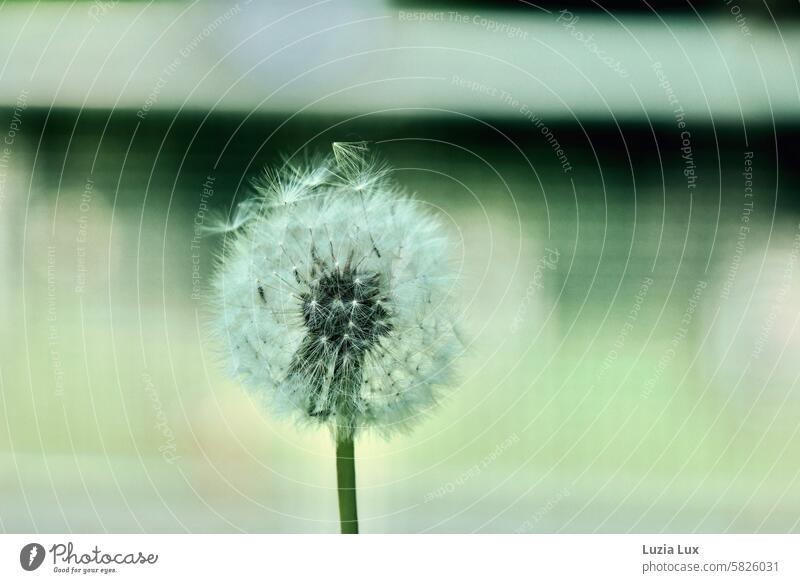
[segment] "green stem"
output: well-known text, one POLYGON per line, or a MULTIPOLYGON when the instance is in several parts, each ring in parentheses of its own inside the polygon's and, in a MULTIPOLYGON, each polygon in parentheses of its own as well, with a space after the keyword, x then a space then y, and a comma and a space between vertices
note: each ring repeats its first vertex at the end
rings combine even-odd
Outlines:
POLYGON ((343 438, 337 442, 336 449, 337 485, 341 528, 341 534, 358 534, 358 526, 354 450, 354 443, 352 438, 343 438))

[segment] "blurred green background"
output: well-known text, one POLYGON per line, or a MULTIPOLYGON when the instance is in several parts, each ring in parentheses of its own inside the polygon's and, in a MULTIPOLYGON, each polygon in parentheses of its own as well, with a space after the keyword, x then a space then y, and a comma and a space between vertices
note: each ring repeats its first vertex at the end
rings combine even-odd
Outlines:
POLYGON ((332 141, 365 140, 393 167, 396 179, 440 212, 461 253, 463 323, 470 339, 461 379, 442 408, 412 434, 387 442, 369 438, 357 444, 360 515, 363 532, 786 532, 800 529, 798 356, 800 352, 800 202, 798 198, 797 87, 791 56, 798 36, 792 17, 774 21, 754 11, 744 53, 739 30, 726 12, 669 14, 669 23, 649 11, 620 16, 634 40, 653 43, 651 29, 697 38, 631 53, 607 32, 622 26, 602 13, 581 13, 580 28, 596 32, 634 75, 623 80, 575 41, 550 4, 550 12, 494 11, 479 2, 458 7, 468 22, 407 20, 407 3, 324 3, 292 21, 290 4, 86 3, 0 5, 3 46, 0 179, 0 526, 7 532, 334 532, 338 530, 333 450, 329 437, 275 421, 223 373, 218 350, 204 330, 208 286, 219 238, 195 236, 208 211, 227 215, 263 167, 308 150, 327 153, 332 141), (734 92, 692 69, 715 67, 700 49, 720 41, 734 92), (653 62, 661 62, 688 125, 682 128, 653 62), (344 71, 326 63, 371 49, 363 65, 344 71), (475 17, 519 27, 526 37, 499 35, 475 17), (567 54, 573 71, 532 47, 546 34, 552 54, 567 54), (410 26, 433 48, 409 48, 410 26), (318 51, 304 29, 317 30, 327 49, 318 51), (413 56, 399 63, 384 42, 413 56), (762 60, 790 75, 762 72, 762 60), (392 33, 378 38, 370 18, 392 33), (258 54, 236 44, 249 38, 258 54))

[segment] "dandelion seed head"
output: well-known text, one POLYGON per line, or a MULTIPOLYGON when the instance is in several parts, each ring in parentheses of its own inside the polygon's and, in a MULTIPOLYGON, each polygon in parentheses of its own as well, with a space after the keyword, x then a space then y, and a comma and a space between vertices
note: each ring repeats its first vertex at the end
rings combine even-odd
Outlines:
POLYGON ((333 157, 308 161, 303 165, 286 163, 255 183, 257 204, 247 201, 237 229, 227 234, 216 278, 215 330, 225 347, 232 370, 274 411, 289 414, 301 421, 327 425, 342 437, 371 429, 387 436, 410 427, 438 403, 442 389, 453 382, 454 364, 461 351, 452 297, 456 273, 451 258, 451 246, 438 219, 391 183, 387 168, 369 161, 362 145, 335 144, 333 157))

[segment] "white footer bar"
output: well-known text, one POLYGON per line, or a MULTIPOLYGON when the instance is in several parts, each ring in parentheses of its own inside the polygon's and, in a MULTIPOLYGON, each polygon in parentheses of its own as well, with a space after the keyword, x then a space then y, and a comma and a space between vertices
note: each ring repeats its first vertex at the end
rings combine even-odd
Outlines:
POLYGON ((369 583, 476 580, 515 581, 737 581, 800 582, 800 535, 371 535, 349 536, 312 535, 97 535, 0 535, 0 581, 174 581, 223 579, 227 581, 340 581, 369 583))

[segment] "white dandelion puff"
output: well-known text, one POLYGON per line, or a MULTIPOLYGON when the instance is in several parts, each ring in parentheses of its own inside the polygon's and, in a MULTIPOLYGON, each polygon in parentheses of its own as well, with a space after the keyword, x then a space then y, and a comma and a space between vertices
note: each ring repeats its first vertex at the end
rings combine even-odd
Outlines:
POLYGON ((437 217, 391 182, 388 168, 368 160, 365 143, 335 144, 333 156, 296 164, 286 161, 280 170, 267 173, 254 184, 257 196, 241 205, 226 236, 216 280, 215 327, 226 349, 233 372, 275 411, 289 414, 300 420, 331 427, 338 442, 370 429, 387 436, 409 427, 438 404, 442 388, 453 382, 454 362, 463 350, 456 329, 453 289, 456 279, 450 244, 437 217))
POLYGON ((456 328, 453 294, 456 272, 451 259, 451 246, 438 219, 391 182, 388 167, 368 161, 365 143, 334 143, 332 157, 295 163, 290 160, 254 183, 257 196, 243 203, 223 229, 226 238, 215 283, 215 328, 227 350, 232 371, 275 411, 287 413, 304 422, 328 426, 335 436, 339 507, 342 533, 358 533, 354 452, 354 436, 370 429, 387 436, 411 426, 439 402, 441 389, 452 382, 455 361, 463 349, 456 328))

